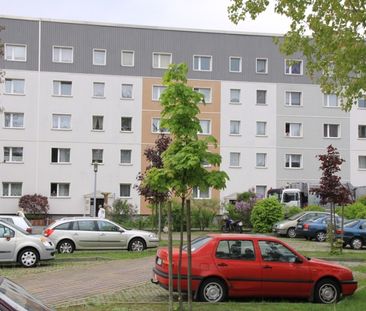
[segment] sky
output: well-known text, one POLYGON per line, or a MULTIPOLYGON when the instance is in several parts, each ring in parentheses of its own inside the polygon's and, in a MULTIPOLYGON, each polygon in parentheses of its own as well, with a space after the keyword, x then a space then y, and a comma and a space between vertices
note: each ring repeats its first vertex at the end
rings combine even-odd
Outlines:
POLYGON ((64 0, 60 1, 50 0, 0 0, 0 15, 7 16, 12 16, 56 19, 112 23, 134 25, 141 25, 165 27, 199 29, 263 33, 268 33, 283 34, 287 31, 289 23, 285 18, 274 14, 272 10, 269 9, 255 21, 250 20, 236 25, 229 21, 227 14, 227 8, 231 0, 109 0, 64 0))

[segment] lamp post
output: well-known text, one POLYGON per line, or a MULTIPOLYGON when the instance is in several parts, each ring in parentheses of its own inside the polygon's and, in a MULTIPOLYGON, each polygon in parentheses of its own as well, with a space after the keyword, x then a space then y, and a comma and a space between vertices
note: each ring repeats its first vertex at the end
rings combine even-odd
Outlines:
POLYGON ((93 169, 95 174, 94 175, 94 186, 93 203, 93 215, 91 216, 95 217, 96 209, 96 192, 97 180, 98 164, 99 166, 98 162, 93 162, 92 165, 93 165, 93 169))

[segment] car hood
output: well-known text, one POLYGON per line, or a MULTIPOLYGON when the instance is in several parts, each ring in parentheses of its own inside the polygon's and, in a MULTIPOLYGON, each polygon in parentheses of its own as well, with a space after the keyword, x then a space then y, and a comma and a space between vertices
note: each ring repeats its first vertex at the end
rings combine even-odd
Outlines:
POLYGON ((336 262, 333 262, 320 259, 316 258, 311 258, 309 261, 309 262, 312 266, 312 264, 318 268, 322 267, 327 268, 344 269, 349 270, 351 270, 346 267, 336 262))

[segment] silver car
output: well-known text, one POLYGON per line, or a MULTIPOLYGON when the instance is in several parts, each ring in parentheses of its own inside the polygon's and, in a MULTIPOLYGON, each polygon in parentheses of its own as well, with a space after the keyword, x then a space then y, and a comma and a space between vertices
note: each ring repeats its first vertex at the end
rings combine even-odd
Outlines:
POLYGON ((69 217, 57 220, 44 230, 44 235, 53 241, 59 253, 71 253, 75 250, 110 249, 127 249, 130 251, 142 251, 147 248, 157 247, 159 240, 156 234, 146 231, 130 229, 126 229, 119 225, 109 220, 92 217, 69 217))
POLYGON ((17 262, 26 267, 35 267, 40 260, 49 260, 54 259, 56 250, 52 241, 41 235, 33 235, 25 231, 21 228, 15 225, 0 220, 0 262, 17 262))

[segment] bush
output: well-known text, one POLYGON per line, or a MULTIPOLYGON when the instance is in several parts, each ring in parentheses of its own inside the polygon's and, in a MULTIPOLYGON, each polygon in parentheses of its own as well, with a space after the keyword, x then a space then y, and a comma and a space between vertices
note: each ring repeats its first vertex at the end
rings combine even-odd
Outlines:
POLYGON ((294 206, 286 208, 285 209, 285 218, 288 218, 299 213, 303 211, 304 210, 299 207, 294 206))
POLYGON ((366 196, 360 196, 362 197, 358 198, 356 202, 360 203, 366 206, 366 196))
POLYGON ((254 231, 262 233, 270 232, 274 223, 282 219, 283 219, 284 213, 283 207, 276 198, 267 198, 257 202, 254 207, 252 211, 250 219, 253 226, 254 231))
POLYGON ((307 212, 310 211, 318 211, 325 212, 325 208, 321 206, 317 205, 310 205, 306 207, 302 210, 307 212))
POLYGON ((192 227, 196 227, 198 228, 202 231, 209 227, 212 224, 215 217, 219 210, 219 202, 216 200, 192 200, 191 216, 192 220, 192 227))
MULTIPOLYGON (((346 206, 344 208, 344 212, 343 216, 347 219, 366 218, 366 206, 361 203, 357 201, 357 202, 354 203, 346 206)), ((341 207, 337 207, 336 209, 336 213, 339 215, 343 214, 342 213, 342 211, 341 207)))
POLYGON ((33 194, 35 195, 26 195, 22 196, 19 200, 18 206, 23 209, 24 213, 34 215, 47 215, 47 214, 49 210, 48 198, 44 196, 37 194, 33 194))
POLYGON ((135 213, 135 209, 133 205, 127 202, 129 201, 126 200, 118 199, 113 202, 113 208, 111 211, 107 210, 107 218, 110 218, 111 220, 121 224, 130 221, 132 217, 135 213))

